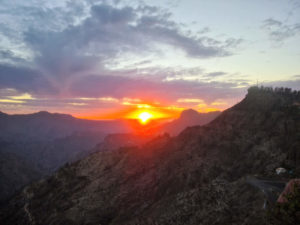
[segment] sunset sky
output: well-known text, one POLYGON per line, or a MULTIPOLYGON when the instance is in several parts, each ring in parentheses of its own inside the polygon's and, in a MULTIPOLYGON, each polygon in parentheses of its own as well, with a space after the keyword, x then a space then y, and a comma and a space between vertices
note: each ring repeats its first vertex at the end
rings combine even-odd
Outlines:
POLYGON ((157 0, 145 1, 123 0, 100 1, 96 0, 2 0, 0 4, 0 110, 7 113, 29 113, 45 110, 52 112, 66 113, 83 118, 108 119, 130 117, 136 117, 137 111, 150 110, 158 117, 175 117, 184 109, 192 108, 201 112, 226 109, 241 100, 245 95, 248 87, 256 84, 268 86, 285 86, 300 90, 300 0, 294 0, 157 0))

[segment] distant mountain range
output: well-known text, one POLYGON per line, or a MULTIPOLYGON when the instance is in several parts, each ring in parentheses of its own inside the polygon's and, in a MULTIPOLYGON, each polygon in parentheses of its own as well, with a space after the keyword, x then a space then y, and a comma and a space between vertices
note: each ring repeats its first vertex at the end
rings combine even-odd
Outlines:
POLYGON ((41 111, 41 112, 30 114, 10 115, 0 112, 0 123, 1 127, 0 134, 0 138, 7 141, 18 139, 20 141, 24 140, 26 141, 31 139, 36 141, 37 140, 48 140, 72 135, 76 133, 78 134, 83 133, 91 133, 100 132, 106 134, 119 132, 127 132, 131 131, 128 126, 126 122, 122 120, 114 120, 104 121, 88 120, 75 118, 70 115, 64 114, 52 113, 41 111))
POLYGON ((200 113, 192 109, 187 109, 189 110, 184 110, 181 114, 179 118, 168 123, 166 123, 156 128, 159 132, 160 133, 168 133, 173 136, 177 135, 186 128, 191 126, 202 125, 208 124, 210 122, 222 113, 220 111, 216 111, 207 113, 200 113))
POLYGON ((64 224, 141 225, 167 225, 172 224, 183 225, 267 224, 266 213, 263 209, 264 195, 245 182, 249 176, 275 177, 275 168, 284 167, 294 172, 291 177, 300 177, 300 156, 298 152, 300 145, 300 92, 292 92, 288 89, 276 89, 252 87, 249 91, 245 99, 233 107, 225 111, 214 120, 207 125, 190 127, 186 129, 176 137, 162 135, 153 139, 139 147, 130 147, 122 148, 112 151, 102 151, 93 153, 81 160, 63 167, 52 176, 26 187, 3 206, 0 211, 0 221, 6 225, 25 224, 64 224))
POLYGON ((111 133, 127 133, 133 131, 126 121, 119 120, 111 121, 98 121, 78 119, 70 115, 44 112, 38 112, 38 113, 22 115, 9 115, 4 113, 0 113, 0 143, 6 143, 0 146, 0 151, 5 152, 12 153, 32 163, 37 169, 42 170, 52 171, 67 162, 77 160, 79 155, 83 156, 89 153, 88 151, 97 144, 101 142, 105 136, 111 133))
POLYGON ((93 149, 95 145, 103 141, 103 138, 110 133, 123 132, 132 132, 126 121, 117 120, 115 121, 95 121, 79 119, 73 117, 69 115, 45 112, 40 112, 32 114, 20 115, 10 115, 0 112, 0 148, 1 160, 0 175, 1 179, 0 186, 0 202, 8 198, 18 189, 34 180, 50 174, 58 168, 66 163, 75 161, 89 154, 93 149))

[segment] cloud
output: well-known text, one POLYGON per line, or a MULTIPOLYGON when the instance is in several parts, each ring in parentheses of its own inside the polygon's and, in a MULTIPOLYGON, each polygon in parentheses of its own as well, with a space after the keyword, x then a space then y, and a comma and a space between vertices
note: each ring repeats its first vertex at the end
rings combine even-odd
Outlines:
MULTIPOLYGON (((207 104, 217 105, 232 104, 234 100, 243 98, 247 90, 252 84, 249 80, 237 78, 237 79, 232 78, 225 81, 217 81, 195 80, 191 81, 182 79, 166 81, 162 81, 164 77, 161 77, 161 80, 157 79, 156 80, 144 78, 140 78, 136 76, 130 77, 110 74, 105 76, 89 75, 86 77, 78 80, 71 85, 70 93, 74 96, 109 96, 112 98, 121 99, 125 96, 128 98, 134 98, 139 97, 139 103, 149 100, 152 102, 157 101, 162 103, 173 104, 179 103, 181 104, 199 102, 197 103, 202 103, 202 99, 207 104)), ((299 89, 300 85, 300 79, 295 80, 266 81, 262 85, 275 87, 280 86, 290 87, 294 89, 299 89)))
POLYGON ((16 55, 13 51, 9 50, 6 50, 0 49, 0 59, 2 62, 15 63, 24 63, 25 61, 24 59, 16 55))
POLYGON ((31 94, 25 93, 21 95, 11 96, 10 97, 11 99, 20 100, 34 100, 35 98, 30 95, 31 94))
POLYGON ((182 103, 203 103, 204 102, 203 99, 191 98, 179 98, 177 101, 177 102, 182 103))
MULTIPOLYGON (((73 1, 52 2, 45 5, 38 5, 34 0, 26 2, 18 1, 14 7, 8 1, 0 7, 0 11, 5 12, 0 18, 5 22, 0 25, 0 35, 11 41, 6 47, 31 56, 17 56, 13 50, 0 50, 0 83, 0 88, 12 88, 33 94, 58 95, 67 95, 72 85, 80 80, 91 86, 90 90, 85 90, 91 97, 93 93, 98 94, 98 89, 94 85, 94 80, 101 81, 103 85, 102 90, 105 95, 112 90, 106 88, 111 87, 116 78, 109 76, 117 73, 121 74, 117 82, 127 73, 140 77, 151 75, 150 79, 154 79, 155 71, 149 72, 150 68, 142 74, 135 71, 114 71, 107 66, 127 53, 140 56, 144 54, 160 56, 162 46, 168 46, 168 48, 181 50, 187 57, 196 58, 224 57, 232 54, 231 51, 241 40, 230 38, 224 41, 220 41, 210 37, 205 33, 193 34, 176 22, 172 21, 172 14, 164 9, 143 4, 137 4, 129 6, 123 6, 117 0, 114 4, 107 1, 73 1), (88 74, 97 74, 92 77, 88 74)), ((169 77, 176 76, 176 72, 166 67, 165 71, 169 72, 169 77)), ((137 79, 131 85, 127 85, 131 92, 137 88, 134 83, 137 79)), ((151 60, 142 60, 138 66, 145 65, 151 60)), ((139 81, 138 83, 145 86, 150 85, 139 81)), ((187 71, 187 74, 192 75, 193 71, 187 71)))
MULTIPOLYGON (((143 101, 163 101, 167 103, 179 104, 178 99, 202 99, 208 104, 212 103, 221 104, 217 99, 230 99, 242 97, 251 82, 246 79, 239 79, 235 75, 224 81, 219 81, 232 75, 223 71, 208 72, 201 68, 182 65, 182 67, 160 66, 160 56, 170 57, 163 51, 168 50, 184 55, 189 59, 209 59, 230 56, 243 40, 232 38, 221 40, 212 36, 213 31, 209 32, 212 28, 204 26, 202 31, 198 33, 189 32, 189 28, 173 20, 173 16, 169 11, 156 6, 137 3, 125 6, 122 1, 96 1, 92 0, 82 1, 49 1, 41 5, 35 0, 11 2, 7 1, 0 5, 0 96, 4 100, 1 90, 9 88, 16 90, 17 94, 10 96, 32 97, 23 103, 31 106, 56 107, 66 106, 71 107, 92 107, 91 105, 101 108, 128 102, 132 104, 143 104, 143 101), (124 98, 131 99, 140 98, 141 102, 125 101, 124 98), (127 67, 121 64, 126 60, 131 62, 131 67, 127 67), (139 60, 131 61, 129 55, 133 55, 139 60)), ((297 24, 291 25, 272 19, 264 21, 264 27, 275 40, 284 40, 297 34, 298 30, 297 24)), ((10 99, 19 101, 24 99, 10 99)))
MULTIPOLYGON (((137 53, 143 51, 153 51, 153 43, 164 44, 183 50, 188 56, 204 58, 225 56, 230 54, 224 46, 228 46, 228 42, 232 42, 232 39, 226 41, 223 46, 216 41, 215 45, 202 43, 208 37, 199 37, 187 35, 180 29, 179 25, 169 19, 169 14, 161 12, 158 8, 151 9, 151 13, 147 13, 150 9, 126 7, 122 8, 117 8, 110 5, 101 4, 92 6, 90 10, 90 16, 77 25, 68 26, 66 29, 58 32, 49 30, 45 31, 35 28, 31 28, 24 32, 24 39, 28 45, 40 54, 37 58, 38 64, 40 63, 48 68, 57 68, 61 60, 69 58, 68 62, 76 64, 83 59, 85 64, 95 59, 94 63, 98 63, 108 58, 112 58, 123 52, 129 51, 137 53), (88 55, 93 57, 86 57, 88 55), (46 64, 46 60, 49 65, 46 64)), ((88 64, 87 67, 92 66, 88 64)))
POLYGON ((67 104, 70 104, 68 105, 79 106, 85 106, 88 104, 84 103, 80 103, 72 102, 67 104))
POLYGON ((70 93, 74 96, 84 96, 88 97, 93 96, 110 96, 119 99, 125 96, 129 98, 134 98, 137 96, 143 99, 150 99, 153 101, 177 102, 178 99, 198 99, 199 96, 209 102, 221 97, 219 96, 233 97, 237 95, 241 95, 238 87, 241 82, 208 82, 180 80, 164 81, 163 83, 161 80, 141 79, 137 77, 129 77, 109 75, 105 76, 90 75, 78 80, 71 85, 70 93))
POLYGON ((218 77, 222 76, 227 75, 227 73, 220 71, 219 72, 215 72, 207 73, 206 76, 209 77, 218 77))
POLYGON ((271 40, 279 43, 283 43, 286 40, 292 37, 296 36, 300 34, 300 23, 290 24, 286 24, 288 23, 280 21, 272 18, 270 18, 265 20, 264 19, 262 27, 266 30, 271 40))
POLYGON ((37 70, 23 67, 19 67, 8 65, 2 65, 0 63, 0 89, 12 88, 17 90, 21 92, 25 92, 44 95, 42 94, 52 94, 56 93, 57 90, 51 84, 48 80, 44 78, 42 74, 38 71, 37 70))
POLYGON ((0 99, 0 103, 5 103, 14 104, 18 103, 16 104, 25 103, 25 101, 20 100, 6 99, 0 99))

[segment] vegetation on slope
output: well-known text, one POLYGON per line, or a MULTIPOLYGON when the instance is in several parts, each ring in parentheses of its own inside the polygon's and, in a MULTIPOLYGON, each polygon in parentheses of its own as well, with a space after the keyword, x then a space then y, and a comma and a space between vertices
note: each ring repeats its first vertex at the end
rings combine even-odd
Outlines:
POLYGON ((177 137, 162 136, 151 141, 140 148, 124 148, 111 152, 97 152, 80 161, 63 167, 53 176, 28 187, 21 193, 11 200, 1 211, 0 218, 8 225, 25 223, 30 220, 37 224, 76 224, 131 225, 135 224, 144 225, 157 224, 161 225, 176 224, 194 225, 203 224, 215 225, 232 224, 268 224, 268 219, 262 207, 264 202, 264 195, 245 182, 248 176, 274 177, 275 169, 283 165, 289 166, 294 172, 294 176, 299 177, 299 164, 300 156, 297 151, 300 147, 299 139, 300 127, 299 93, 290 92, 286 95, 282 92, 264 88, 251 88, 245 99, 234 107, 225 111, 216 119, 206 126, 199 126, 187 128, 177 137))

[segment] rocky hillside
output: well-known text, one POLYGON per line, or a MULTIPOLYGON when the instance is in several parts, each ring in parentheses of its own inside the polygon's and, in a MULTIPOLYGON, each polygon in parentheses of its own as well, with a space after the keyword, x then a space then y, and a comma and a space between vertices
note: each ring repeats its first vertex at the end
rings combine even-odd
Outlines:
POLYGON ((120 133, 118 134, 110 134, 105 137, 104 140, 95 147, 94 151, 112 151, 117 150, 122 147, 130 148, 131 147, 139 147, 148 142, 156 136, 154 135, 146 135, 130 133, 120 133))
POLYGON ((259 88, 255 87, 250 89, 244 100, 238 104, 222 113, 219 117, 207 125, 188 128, 177 137, 161 136, 149 142, 140 148, 124 148, 111 152, 97 152, 80 161, 63 167, 53 176, 27 187, 12 199, 1 209, 0 220, 5 224, 62 224, 143 225, 158 225, 181 224, 190 225, 207 224, 211 225, 238 224, 266 224, 265 212, 262 208, 265 196, 245 182, 247 177, 255 175, 266 177, 272 177, 276 168, 282 166, 293 171, 293 177, 300 177, 299 155, 300 141, 300 92, 292 92, 288 89, 279 89, 259 88))
MULTIPOLYGON (((37 179, 43 175, 39 171, 34 169, 29 162, 23 159, 12 153, 6 152, 1 151, 0 147, 0 203, 2 202, 15 193, 15 191, 19 190, 26 184, 28 184, 37 179)), ((5 143, 0 143, 1 146, 5 145, 5 143)))

